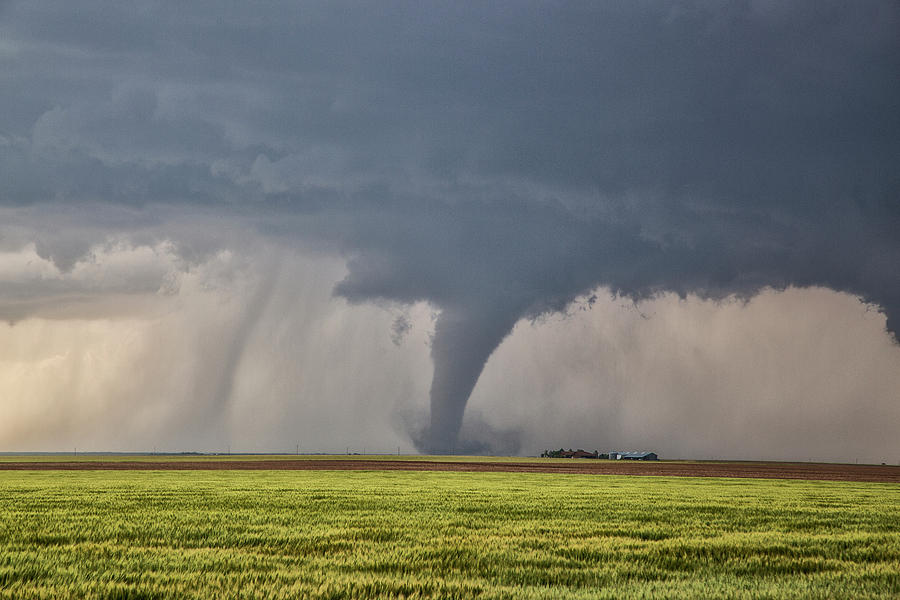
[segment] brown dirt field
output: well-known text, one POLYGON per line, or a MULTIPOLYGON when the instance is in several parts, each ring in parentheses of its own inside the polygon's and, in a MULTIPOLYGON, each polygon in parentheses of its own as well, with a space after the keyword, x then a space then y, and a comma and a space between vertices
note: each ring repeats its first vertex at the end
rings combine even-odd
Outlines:
POLYGON ((501 472, 615 475, 752 478, 846 481, 900 483, 900 466, 856 465, 819 463, 743 462, 673 462, 591 461, 477 462, 406 460, 401 461, 356 459, 352 460, 335 459, 275 460, 260 459, 236 461, 138 461, 106 462, 101 460, 76 462, 0 462, 0 470, 391 470, 414 471, 501 472))

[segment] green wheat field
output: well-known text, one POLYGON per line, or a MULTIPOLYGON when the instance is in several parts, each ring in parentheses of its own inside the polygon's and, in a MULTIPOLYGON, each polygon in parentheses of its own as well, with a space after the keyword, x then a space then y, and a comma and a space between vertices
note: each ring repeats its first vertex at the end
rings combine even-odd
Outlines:
POLYGON ((0 598, 329 598, 900 598, 900 486, 892 484, 733 479, 638 477, 542 474, 354 471, 0 471, 0 598))

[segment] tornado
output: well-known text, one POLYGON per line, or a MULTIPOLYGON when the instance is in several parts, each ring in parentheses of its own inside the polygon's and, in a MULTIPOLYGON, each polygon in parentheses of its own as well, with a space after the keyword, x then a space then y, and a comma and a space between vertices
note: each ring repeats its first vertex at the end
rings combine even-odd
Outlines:
POLYGON ((467 402, 490 356, 512 329, 518 319, 517 314, 487 307, 452 306, 442 310, 436 322, 431 351, 434 371, 430 392, 430 425, 421 449, 431 454, 450 454, 459 450, 458 439, 467 402))

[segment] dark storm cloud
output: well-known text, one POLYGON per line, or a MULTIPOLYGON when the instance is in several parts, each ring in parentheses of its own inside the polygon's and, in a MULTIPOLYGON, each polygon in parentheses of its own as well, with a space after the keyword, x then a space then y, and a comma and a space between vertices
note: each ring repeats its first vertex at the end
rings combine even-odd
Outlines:
MULTIPOLYGON (((449 3, 156 4, 14 3, 4 6, 0 36, 0 201, 9 206, 106 202, 147 208, 160 203, 253 216, 267 233, 344 251, 350 271, 335 292, 353 301, 430 301, 442 309, 434 334, 431 437, 422 444, 438 452, 453 447, 467 399, 486 360, 519 319, 558 309, 599 284, 636 299, 667 291, 706 297, 751 296, 763 287, 822 286, 859 295, 884 309, 894 332, 900 315, 900 46, 900 9, 895 2, 747 2, 492 3, 476 7, 449 3)), ((91 240, 74 240, 42 252, 63 268, 76 262, 91 240)))

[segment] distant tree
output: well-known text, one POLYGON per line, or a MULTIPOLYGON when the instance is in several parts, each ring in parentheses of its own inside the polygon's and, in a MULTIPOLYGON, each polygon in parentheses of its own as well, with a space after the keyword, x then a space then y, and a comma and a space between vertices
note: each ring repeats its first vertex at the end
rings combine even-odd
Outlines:
POLYGON ((564 456, 565 450, 561 448, 558 450, 545 450, 541 453, 541 457, 550 458, 561 458, 564 456))

